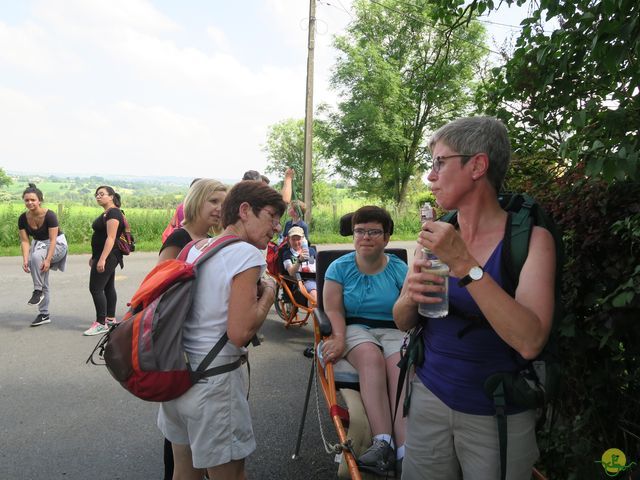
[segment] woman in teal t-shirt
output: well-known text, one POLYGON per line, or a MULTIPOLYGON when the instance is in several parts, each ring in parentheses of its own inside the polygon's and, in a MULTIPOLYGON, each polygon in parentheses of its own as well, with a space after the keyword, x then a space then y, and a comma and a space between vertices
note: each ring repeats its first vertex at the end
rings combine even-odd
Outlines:
POLYGON ((355 252, 343 256, 331 264, 326 272, 323 296, 325 311, 331 322, 333 335, 322 344, 322 355, 328 361, 335 362, 345 357, 358 372, 360 380, 360 391, 373 436, 371 447, 357 459, 360 469, 383 475, 396 471, 396 461, 400 462, 404 454, 405 423, 401 415, 392 426, 392 406, 395 400, 399 370, 397 366, 404 334, 396 328, 392 314, 393 306, 400 293, 407 271, 407 265, 395 256, 385 254, 384 250, 389 241, 392 223, 391 217, 384 209, 373 206, 365 206, 356 211, 352 218, 355 252), (394 440, 399 447, 395 449, 394 440))

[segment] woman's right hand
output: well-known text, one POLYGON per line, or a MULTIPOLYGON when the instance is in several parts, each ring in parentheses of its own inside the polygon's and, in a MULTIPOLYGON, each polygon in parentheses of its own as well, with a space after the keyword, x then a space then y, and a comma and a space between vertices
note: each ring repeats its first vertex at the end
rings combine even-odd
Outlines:
POLYGON ((441 276, 430 273, 424 270, 431 266, 431 262, 422 256, 421 252, 416 254, 411 268, 405 280, 405 295, 408 299, 416 304, 427 303, 438 303, 441 301, 438 297, 430 296, 426 294, 442 293, 445 288, 444 284, 445 278, 441 276))
POLYGON ((89 260, 89 267, 91 268, 93 265, 93 260, 92 256, 89 260))
POLYGON ((96 268, 97 272, 102 273, 105 271, 106 261, 107 260, 99 259, 97 263, 96 268))
POLYGON ((345 338, 342 336, 335 336, 333 335, 327 339, 323 341, 322 346, 322 355, 325 360, 332 363, 335 363, 341 359, 346 346, 345 338))
POLYGON ((26 273, 30 273, 29 263, 28 260, 23 260, 23 264, 22 267, 24 272, 26 273))

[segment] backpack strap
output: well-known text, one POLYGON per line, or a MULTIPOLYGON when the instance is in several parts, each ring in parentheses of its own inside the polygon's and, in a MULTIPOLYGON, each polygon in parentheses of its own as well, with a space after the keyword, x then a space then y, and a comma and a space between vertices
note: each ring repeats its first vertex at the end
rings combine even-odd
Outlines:
MULTIPOLYGON (((242 240, 238 237, 233 235, 225 235, 213 239, 209 239, 209 244, 202 250, 200 254, 193 263, 195 267, 200 265, 199 264, 207 260, 221 249, 228 245, 242 240)), ((191 248, 202 240, 192 240, 182 249, 177 258, 179 260, 186 262, 191 248)))
POLYGON ((506 411, 506 398, 505 396, 504 381, 498 382, 493 391, 493 399, 496 412, 496 417, 498 429, 500 457, 500 480, 506 480, 507 453, 507 432, 508 434, 506 411))
POLYGON ((511 287, 506 290, 513 296, 518 285, 520 273, 528 255, 531 234, 534 226, 534 210, 536 207, 534 200, 530 196, 521 194, 501 197, 501 204, 508 213, 509 217, 505 230, 501 263, 505 276, 504 281, 511 287), (506 205, 502 203, 506 201, 506 205))

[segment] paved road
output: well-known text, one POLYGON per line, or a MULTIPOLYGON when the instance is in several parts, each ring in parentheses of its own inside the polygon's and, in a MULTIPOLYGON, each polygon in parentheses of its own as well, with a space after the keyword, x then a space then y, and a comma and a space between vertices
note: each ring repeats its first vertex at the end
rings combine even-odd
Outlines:
MULTIPOLYGON (((0 480, 17 480, 42 478, 71 480, 162 479, 162 437, 155 425, 157 405, 136 399, 117 384, 104 368, 84 363, 99 337, 83 337, 81 333, 91 324, 94 312, 88 289, 88 255, 70 255, 66 273, 54 272, 50 275, 53 295, 50 307, 52 323, 34 328, 28 326, 38 312, 26 303, 32 288, 30 276, 22 272, 19 257, 0 257, 0 480)), ((311 362, 302 355, 303 348, 313 339, 310 326, 286 331, 276 315, 271 313, 261 331, 265 338, 263 345, 251 351, 251 408, 258 449, 248 460, 248 471, 251 479, 335 479, 336 466, 322 447, 314 397, 308 411, 300 458, 291 461, 311 362)), ((124 313, 125 305, 146 273, 155 264, 156 254, 136 253, 126 260, 125 269, 118 272, 115 284, 119 295, 118 317, 124 313)), ((336 440, 324 408, 320 412, 324 430, 331 442, 336 440)), ((414 242, 394 242, 394 247, 413 247, 414 242)))

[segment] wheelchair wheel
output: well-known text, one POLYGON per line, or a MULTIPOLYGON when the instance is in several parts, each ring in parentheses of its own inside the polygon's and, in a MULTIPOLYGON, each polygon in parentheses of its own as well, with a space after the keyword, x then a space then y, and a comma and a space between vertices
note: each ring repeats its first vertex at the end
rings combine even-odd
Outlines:
POLYGON ((276 289, 276 300, 274 303, 275 309, 278 314, 285 322, 289 322, 292 318, 296 316, 297 312, 297 307, 294 306, 284 290, 279 283, 276 289))

